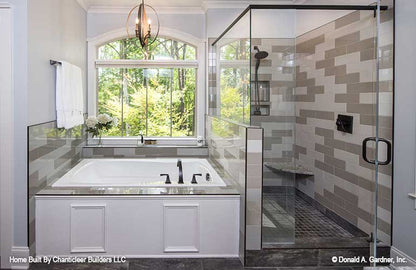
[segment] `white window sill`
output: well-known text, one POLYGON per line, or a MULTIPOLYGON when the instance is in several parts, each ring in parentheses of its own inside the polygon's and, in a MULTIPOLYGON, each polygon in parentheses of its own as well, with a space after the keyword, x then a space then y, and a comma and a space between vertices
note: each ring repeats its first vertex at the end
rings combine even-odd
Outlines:
MULTIPOLYGON (((197 138, 193 137, 185 138, 163 138, 145 137, 144 140, 155 140, 158 142, 154 145, 145 145, 140 147, 173 147, 177 146, 194 147, 201 147, 206 146, 204 142, 202 146, 197 144, 197 138)), ((102 138, 102 147, 137 147, 139 142, 140 142, 140 138, 134 137, 130 138, 112 137, 102 138)), ((86 147, 93 147, 98 145, 98 138, 88 138, 86 147)))

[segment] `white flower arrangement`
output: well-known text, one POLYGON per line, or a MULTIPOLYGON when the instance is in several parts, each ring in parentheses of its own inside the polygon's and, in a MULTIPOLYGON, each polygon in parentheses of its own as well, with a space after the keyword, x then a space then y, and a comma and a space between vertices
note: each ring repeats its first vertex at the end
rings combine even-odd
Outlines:
POLYGON ((96 119, 97 119, 100 124, 105 125, 113 121, 113 119, 107 114, 101 114, 99 115, 98 115, 96 119))
POLYGON ((89 128, 95 128, 98 123, 98 122, 97 118, 93 117, 88 117, 85 122, 85 123, 88 129, 89 128))
POLYGON ((91 134, 93 138, 99 136, 101 140, 101 133, 103 129, 109 130, 113 125, 116 126, 117 124, 117 119, 111 117, 107 114, 101 114, 96 117, 95 116, 91 116, 86 119, 85 124, 87 128, 86 130, 91 134))

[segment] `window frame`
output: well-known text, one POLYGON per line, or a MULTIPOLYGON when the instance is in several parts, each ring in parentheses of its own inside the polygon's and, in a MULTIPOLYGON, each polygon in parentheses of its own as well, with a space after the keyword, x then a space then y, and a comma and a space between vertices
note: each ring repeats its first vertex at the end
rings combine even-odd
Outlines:
MULTIPOLYGON (((97 69, 101 67, 108 67, 149 68, 196 68, 196 74, 195 113, 195 125, 194 136, 190 137, 147 137, 145 138, 158 140, 158 144, 165 145, 195 145, 198 137, 205 137, 205 124, 206 104, 205 81, 205 60, 206 42, 189 34, 173 29, 161 27, 159 36, 187 43, 196 48, 196 60, 102 60, 98 59, 99 47, 111 42, 126 38, 128 38, 125 28, 115 30, 87 40, 88 46, 88 100, 87 107, 89 116, 95 116, 98 112, 98 74, 97 69)), ((137 144, 137 137, 123 137, 102 137, 103 145, 132 145, 137 144)), ((97 140, 89 137, 87 142, 91 142, 97 140)))

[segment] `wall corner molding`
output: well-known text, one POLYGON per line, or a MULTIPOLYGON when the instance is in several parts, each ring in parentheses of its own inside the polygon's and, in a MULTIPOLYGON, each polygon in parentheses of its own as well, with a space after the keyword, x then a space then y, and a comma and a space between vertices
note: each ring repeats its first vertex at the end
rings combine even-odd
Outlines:
POLYGON ((397 248, 393 246, 391 248, 391 256, 392 258, 401 257, 406 259, 407 263, 405 264, 395 264, 398 266, 416 266, 416 259, 411 257, 402 251, 397 248))
MULTIPOLYGON (((28 258, 29 256, 29 249, 28 247, 20 246, 13 246, 12 249, 12 256, 16 257, 17 258, 28 258)), ((29 263, 24 263, 26 264, 13 264, 11 265, 11 269, 29 269, 29 263)))
POLYGON ((81 7, 86 11, 88 11, 88 7, 85 1, 86 0, 76 0, 81 7))

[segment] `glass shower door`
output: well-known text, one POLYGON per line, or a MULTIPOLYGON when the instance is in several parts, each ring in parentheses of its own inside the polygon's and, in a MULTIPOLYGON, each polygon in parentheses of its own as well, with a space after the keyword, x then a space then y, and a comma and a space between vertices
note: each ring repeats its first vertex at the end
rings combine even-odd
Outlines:
MULTIPOLYGON (((391 241, 391 225, 387 222, 386 207, 391 211, 392 165, 393 116, 393 44, 386 44, 385 40, 393 40, 393 32, 385 29, 392 29, 393 23, 393 16, 391 10, 393 5, 392 1, 388 0, 382 1, 378 0, 376 14, 376 36, 375 40, 376 54, 376 72, 375 95, 375 136, 364 138, 362 145, 362 156, 365 162, 374 167, 374 184, 372 222, 372 231, 370 235, 371 244, 370 247, 370 254, 375 257, 387 256, 390 254, 385 254, 385 250, 378 248, 384 246, 389 246, 391 241), (368 154, 368 145, 372 143, 374 154, 372 159, 368 154), (381 4, 390 6, 390 10, 382 11, 381 4)), ((371 265, 375 266, 378 264, 374 261, 371 265)))

